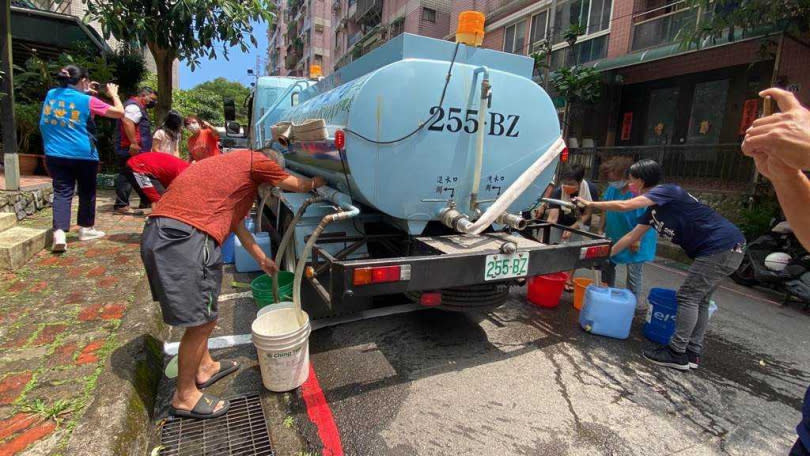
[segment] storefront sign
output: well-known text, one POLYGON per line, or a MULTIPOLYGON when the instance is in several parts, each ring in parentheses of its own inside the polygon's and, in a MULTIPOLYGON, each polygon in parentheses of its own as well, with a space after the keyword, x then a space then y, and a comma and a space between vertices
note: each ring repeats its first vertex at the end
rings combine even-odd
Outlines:
POLYGON ((741 121, 739 130, 738 135, 744 135, 746 131, 752 124, 757 117, 759 109, 759 99, 747 99, 744 103, 741 121))
POLYGON ((632 127, 633 113, 631 112, 627 112, 623 114, 623 119, 621 131, 621 140, 626 141, 630 140, 632 127))

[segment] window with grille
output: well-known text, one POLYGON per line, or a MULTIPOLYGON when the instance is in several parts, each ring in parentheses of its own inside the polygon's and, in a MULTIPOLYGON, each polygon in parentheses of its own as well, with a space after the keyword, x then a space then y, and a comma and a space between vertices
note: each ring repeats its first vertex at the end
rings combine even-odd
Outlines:
POLYGON ((422 11, 422 20, 428 22, 435 23, 436 21, 436 10, 429 8, 423 8, 422 11))
POLYGON ((526 20, 523 20, 506 28, 504 36, 504 45, 503 50, 506 52, 518 54, 525 54, 526 52, 525 46, 526 24, 526 20))

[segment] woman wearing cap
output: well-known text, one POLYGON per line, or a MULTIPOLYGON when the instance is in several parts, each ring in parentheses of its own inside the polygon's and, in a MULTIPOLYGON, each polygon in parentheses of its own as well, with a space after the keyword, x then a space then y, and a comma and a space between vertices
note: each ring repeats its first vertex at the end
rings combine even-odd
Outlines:
POLYGON ((96 180, 99 158, 96 146, 94 116, 98 115, 119 120, 124 114, 124 109, 118 94, 118 85, 106 84, 107 93, 113 101, 112 106, 89 94, 91 84, 87 70, 74 65, 68 65, 60 70, 56 77, 60 87, 49 90, 44 101, 39 125, 43 140, 47 169, 53 180, 53 252, 62 252, 66 250, 66 233, 70 230, 71 203, 74 193, 74 188, 78 188, 79 199, 78 220, 80 242, 101 237, 105 234, 95 228, 95 210, 96 180))

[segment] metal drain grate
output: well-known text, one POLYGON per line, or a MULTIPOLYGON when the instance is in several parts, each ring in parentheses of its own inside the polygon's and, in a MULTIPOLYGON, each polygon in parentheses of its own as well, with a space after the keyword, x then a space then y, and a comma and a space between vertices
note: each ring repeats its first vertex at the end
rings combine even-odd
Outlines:
POLYGON ((227 414, 216 419, 202 420, 181 418, 167 421, 161 429, 161 443, 164 447, 160 454, 164 456, 198 455, 219 456, 274 456, 275 453, 271 445, 268 428, 258 395, 230 398, 231 407, 227 414))

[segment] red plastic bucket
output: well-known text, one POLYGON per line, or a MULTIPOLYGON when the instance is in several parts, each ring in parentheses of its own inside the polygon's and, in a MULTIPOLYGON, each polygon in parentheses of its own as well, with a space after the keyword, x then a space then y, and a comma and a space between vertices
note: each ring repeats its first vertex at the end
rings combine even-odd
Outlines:
POLYGON ((528 300, 533 304, 539 307, 552 308, 558 306, 568 275, 562 272, 545 275, 536 276, 529 279, 528 284, 528 300))

